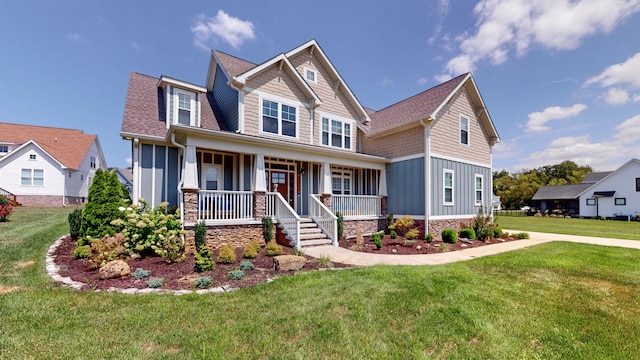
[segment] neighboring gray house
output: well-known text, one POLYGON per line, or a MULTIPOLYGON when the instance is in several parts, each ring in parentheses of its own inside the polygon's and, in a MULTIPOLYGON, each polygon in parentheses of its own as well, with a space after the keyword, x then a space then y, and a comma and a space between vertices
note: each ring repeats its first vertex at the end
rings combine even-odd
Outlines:
POLYGON ((130 198, 132 196, 133 182, 133 173, 131 168, 115 168, 111 170, 117 175, 118 179, 123 186, 128 190, 130 198))

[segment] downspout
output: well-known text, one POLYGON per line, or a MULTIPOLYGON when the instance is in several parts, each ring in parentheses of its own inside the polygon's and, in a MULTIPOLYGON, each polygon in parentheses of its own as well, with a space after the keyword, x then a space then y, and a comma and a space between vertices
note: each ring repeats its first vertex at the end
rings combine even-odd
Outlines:
POLYGON ((424 167, 424 187, 425 195, 424 201, 425 229, 425 237, 429 232, 429 224, 431 208, 430 205, 431 192, 430 179, 431 175, 430 146, 430 130, 433 119, 430 115, 428 118, 420 120, 420 124, 424 127, 425 148, 424 167))
POLYGON ((62 207, 66 207, 66 203, 67 187, 67 176, 68 168, 63 168, 63 177, 65 180, 64 182, 62 202, 62 207), (67 169, 67 171, 64 171, 64 169, 67 169))
MULTIPOLYGON (((182 171, 180 171, 180 179, 178 183, 177 188, 179 195, 180 219, 182 219, 183 227, 184 229, 184 201, 182 192, 183 178, 184 165, 182 163, 182 171)), ((175 146, 179 149, 179 156, 182 155, 184 163, 184 157, 185 147, 175 141, 175 132, 172 131, 170 141, 175 146)))

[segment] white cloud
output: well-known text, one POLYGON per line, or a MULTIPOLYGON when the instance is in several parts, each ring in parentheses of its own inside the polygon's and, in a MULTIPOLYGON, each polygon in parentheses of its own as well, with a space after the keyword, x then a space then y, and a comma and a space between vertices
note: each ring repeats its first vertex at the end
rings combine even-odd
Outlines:
POLYGON ((603 87, 622 85, 628 85, 634 88, 640 88, 640 53, 637 53, 625 61, 625 62, 612 65, 608 67, 601 73, 589 79, 585 83, 585 85, 597 84, 603 87))
POLYGON ((210 48, 206 43, 212 38, 219 37, 237 50, 246 40, 250 40, 255 38, 254 31, 254 26, 252 22, 243 20, 229 15, 222 10, 218 10, 216 16, 208 18, 203 14, 198 15, 194 24, 190 29, 194 34, 194 44, 200 48, 208 51, 210 48))
POLYGON ((441 74, 434 76, 434 80, 435 80, 439 83, 443 83, 447 81, 452 79, 452 76, 448 74, 441 74))
POLYGON ((633 96, 633 101, 636 102, 640 102, 640 94, 637 94, 633 96))
POLYGON ((389 86, 393 85, 393 80, 385 76, 385 77, 382 82, 382 85, 385 86, 389 86))
POLYGON ((132 158, 126 158, 125 161, 127 164, 132 164, 132 158))
POLYGON ((628 119, 616 126, 616 133, 614 137, 620 142, 624 144, 632 143, 640 140, 640 114, 628 119))
POLYGON ((474 34, 464 34, 458 37, 460 54, 449 61, 446 66, 446 71, 454 75, 473 70, 479 61, 489 60, 494 64, 501 64, 507 60, 511 52, 515 52, 517 56, 524 56, 535 44, 553 50, 567 50, 577 48, 585 38, 597 33, 607 33, 622 21, 640 10, 640 0, 481 0, 473 10, 478 20, 474 34))
POLYGON ((587 106, 583 104, 575 104, 575 105, 568 107, 555 106, 546 108, 541 112, 536 112, 529 114, 527 123, 525 129, 526 132, 539 132, 549 130, 549 127, 545 124, 552 120, 559 120, 577 116, 581 112, 587 108, 587 106))
POLYGON ((429 83, 427 82, 429 82, 427 78, 423 77, 419 77, 417 81, 418 85, 423 86, 427 84, 429 83))
POLYGON ((623 89, 619 88, 610 88, 604 96, 606 102, 612 105, 619 105, 627 103, 631 99, 627 91, 623 89))

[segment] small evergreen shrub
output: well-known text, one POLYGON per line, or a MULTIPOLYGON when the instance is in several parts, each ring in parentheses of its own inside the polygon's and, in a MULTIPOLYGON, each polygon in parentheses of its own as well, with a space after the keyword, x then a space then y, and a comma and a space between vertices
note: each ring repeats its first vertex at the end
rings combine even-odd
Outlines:
POLYGON ((390 233, 390 238, 392 239, 396 239, 398 235, 397 234, 394 230, 391 230, 390 233))
POLYGON ((282 254, 282 247, 279 245, 274 241, 270 241, 270 242, 266 244, 265 249, 266 254, 269 256, 277 256, 282 254))
POLYGON ((469 239, 474 240, 476 239, 476 235, 474 229, 472 228, 461 228, 460 231, 460 237, 469 239))
POLYGON ((13 207, 10 202, 7 198, 1 195, 0 196, 0 222, 6 222, 13 211, 13 207))
POLYGON ((389 233, 392 231, 391 225, 392 225, 394 220, 394 216, 392 213, 388 213, 386 219, 386 228, 389 233))
POLYGON ((80 237, 81 233, 82 214, 82 210, 76 209, 70 213, 69 212, 68 219, 69 227, 70 231, 70 235, 72 239, 77 239, 80 237))
POLYGON ((75 250, 74 248, 73 256, 75 259, 88 258, 90 257, 92 253, 91 246, 87 245, 82 245, 80 246, 76 246, 75 250))
POLYGON ((208 288, 212 285, 213 281, 213 280, 210 276, 206 276, 204 277, 200 277, 196 279, 195 279, 194 283, 195 287, 199 288, 200 289, 204 289, 208 288))
POLYGON ((163 286, 165 281, 164 278, 154 277, 150 277, 146 282, 147 287, 152 288, 159 288, 163 286))
POLYGON ((136 270, 135 271, 131 273, 131 276, 138 280, 149 277, 151 273, 151 271, 150 270, 146 270, 142 268, 136 268, 136 270))
POLYGON ((233 270, 228 273, 229 280, 241 280, 244 276, 244 271, 242 270, 233 270))
POLYGON ((252 270, 256 267, 251 262, 247 260, 243 260, 240 264, 240 270, 246 271, 251 270, 252 270))
POLYGON ((453 229, 448 228, 443 230, 441 234, 443 242, 452 244, 456 243, 458 239, 457 236, 457 232, 453 229))
POLYGON ((425 240, 427 243, 431 243, 433 240, 433 235, 430 233, 429 233, 425 236, 425 240))
POLYGON ((246 258, 252 259, 257 257, 261 246, 260 245, 258 241, 253 241, 247 245, 243 251, 243 257, 246 258))
POLYGON ((517 239, 529 239, 529 234, 525 232, 521 232, 523 233, 516 233, 512 234, 513 237, 517 239))
POLYGON ((379 249, 383 247, 383 243, 381 238, 381 234, 379 233, 373 233, 372 236, 372 240, 377 249, 379 249))
POLYGON ((273 222, 271 218, 267 216, 262 218, 262 227, 263 237, 265 241, 265 243, 269 243, 272 240, 273 236, 273 222))
POLYGON ((110 223, 117 219, 124 219, 124 214, 118 209, 126 205, 126 199, 128 199, 128 192, 125 194, 116 174, 101 169, 97 169, 93 180, 88 192, 88 201, 82 213, 81 232, 82 236, 90 236, 94 238, 101 238, 107 236, 114 236, 121 228, 110 223))
POLYGON ((201 246, 206 245, 206 225, 203 221, 199 221, 194 227, 195 247, 196 249, 200 249, 201 246))
POLYGON ((492 220, 490 214, 484 215, 482 208, 480 208, 477 215, 473 219, 470 225, 470 227, 474 229, 476 235, 476 239, 483 241, 491 238, 494 230, 494 224, 492 224, 492 220))
POLYGON ((230 264, 235 263, 236 259, 235 251, 235 247, 230 244, 226 244, 228 245, 225 245, 220 248, 219 255, 217 261, 219 263, 226 264, 230 264))
POLYGON ((394 230, 399 234, 403 234, 403 235, 412 227, 414 223, 413 219, 409 215, 405 215, 395 220, 391 226, 390 224, 390 230, 394 230))
POLYGON ((194 255, 194 272, 204 272, 212 270, 214 267, 214 263, 212 258, 212 254, 210 250, 206 244, 202 244, 198 249, 194 255))
POLYGON ((495 224, 492 228, 492 238, 500 238, 504 236, 504 233, 500 226, 497 224, 495 224))
POLYGON ((419 230, 415 228, 413 228, 405 233, 405 237, 409 240, 413 240, 419 236, 419 230))
POLYGON ((338 238, 341 238, 343 234, 344 230, 344 220, 343 216, 341 212, 336 212, 335 214, 337 218, 337 234, 338 238))

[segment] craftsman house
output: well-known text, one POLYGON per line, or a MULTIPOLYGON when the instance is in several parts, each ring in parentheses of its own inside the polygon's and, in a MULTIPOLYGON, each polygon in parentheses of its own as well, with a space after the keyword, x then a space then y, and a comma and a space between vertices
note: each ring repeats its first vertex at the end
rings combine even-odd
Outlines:
POLYGON ((81 130, 4 123, 0 123, 0 193, 18 204, 40 206, 61 206, 81 204, 86 201, 89 187, 97 169, 106 169, 106 164, 97 135, 84 134, 81 130))
POLYGON ((363 107, 316 41, 312 40, 292 50, 256 64, 219 51, 213 51, 204 87, 165 76, 157 78, 137 73, 131 74, 120 136, 132 142, 133 160, 133 199, 144 198, 154 206, 164 200, 180 206, 190 242, 194 223, 203 221, 208 225, 210 237, 238 244, 261 238, 260 221, 265 216, 271 216, 288 240, 297 247, 326 243, 337 244, 335 212, 340 212, 345 218, 345 235, 354 235, 359 223, 366 234, 384 228, 386 214, 410 215, 420 224, 423 231, 438 235, 442 227, 457 227, 461 219, 470 219, 481 209, 491 208, 492 185, 491 181, 492 147, 499 139, 471 74, 464 74, 377 112, 363 107))

